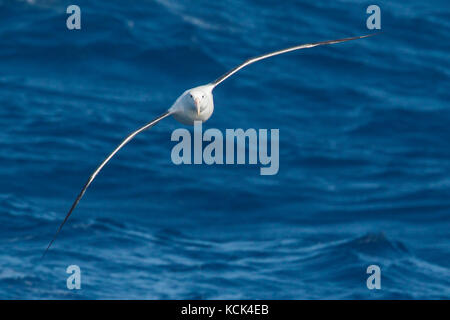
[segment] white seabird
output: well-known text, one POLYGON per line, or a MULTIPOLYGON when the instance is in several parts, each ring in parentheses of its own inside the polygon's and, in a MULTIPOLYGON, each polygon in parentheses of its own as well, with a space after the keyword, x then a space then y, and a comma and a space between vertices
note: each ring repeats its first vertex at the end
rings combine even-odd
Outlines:
POLYGON ((167 111, 137 130, 133 132, 122 141, 106 158, 91 175, 75 200, 48 246, 43 255, 44 257, 64 225, 83 196, 87 189, 101 170, 120 149, 140 133, 153 126, 163 119, 172 115, 176 120, 184 124, 192 125, 196 121, 204 122, 210 118, 214 109, 214 103, 212 91, 222 82, 243 68, 255 62, 278 55, 289 52, 324 45, 332 44, 369 37, 376 34, 371 34, 360 36, 319 42, 299 45, 254 57, 247 60, 243 63, 229 71, 211 83, 186 90, 167 111))

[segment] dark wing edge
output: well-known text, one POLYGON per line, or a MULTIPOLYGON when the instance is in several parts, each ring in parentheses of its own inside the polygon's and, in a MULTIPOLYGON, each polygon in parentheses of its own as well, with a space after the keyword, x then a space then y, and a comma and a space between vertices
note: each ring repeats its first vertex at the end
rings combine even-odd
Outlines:
POLYGON ((100 165, 91 175, 87 181, 66 215, 46 249, 42 256, 43 259, 55 240, 57 236, 68 219, 80 201, 87 189, 101 170, 117 152, 137 135, 145 130, 150 128, 166 117, 170 116, 174 112, 167 111, 161 115, 140 128, 129 135, 110 153, 100 165))
POLYGON ((215 87, 222 82, 246 66, 258 61, 274 56, 285 53, 293 51, 307 48, 311 48, 316 46, 332 44, 354 40, 359 39, 370 37, 380 33, 380 32, 376 33, 360 36, 345 38, 341 39, 324 41, 313 43, 304 44, 287 48, 269 53, 261 55, 248 59, 243 63, 229 71, 211 83, 215 87))

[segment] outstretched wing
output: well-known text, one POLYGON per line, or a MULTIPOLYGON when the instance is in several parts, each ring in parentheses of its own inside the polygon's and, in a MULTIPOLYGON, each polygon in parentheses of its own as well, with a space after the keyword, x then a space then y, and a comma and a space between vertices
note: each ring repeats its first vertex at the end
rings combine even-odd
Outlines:
POLYGON ((56 238, 63 226, 66 222, 76 207, 86 191, 97 175, 102 169, 117 152, 137 135, 146 129, 150 128, 163 119, 167 117, 173 113, 168 111, 158 117, 132 133, 123 140, 108 156, 91 175, 84 186, 74 202, 71 207, 69 211, 60 225, 58 229, 53 238, 49 244, 42 257, 44 257, 47 252, 56 238))
POLYGON ((333 44, 353 40, 369 37, 374 35, 378 33, 372 34, 335 40, 331 40, 313 43, 305 44, 300 45, 292 47, 269 53, 254 57, 247 60, 245 62, 231 70, 217 79, 210 84, 216 86, 231 76, 235 73, 247 66, 255 62, 274 56, 293 51, 322 45, 333 44))

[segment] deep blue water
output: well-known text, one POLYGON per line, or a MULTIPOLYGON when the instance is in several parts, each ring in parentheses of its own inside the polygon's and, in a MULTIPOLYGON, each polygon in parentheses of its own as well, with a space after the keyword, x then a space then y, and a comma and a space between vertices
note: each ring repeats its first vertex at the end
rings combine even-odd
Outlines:
POLYGON ((103 298, 194 299, 383 299, 450 298, 450 61, 450 9, 447 1, 375 1, 381 7, 382 35, 342 44, 299 51, 256 63, 229 79, 214 91, 216 110, 204 128, 280 128, 280 170, 276 176, 260 176, 258 165, 174 165, 171 161, 171 132, 182 125, 169 118, 137 137, 114 158, 93 183, 43 261, 41 255, 88 176, 111 150, 130 132, 165 111, 185 89, 211 81, 249 57, 296 44, 367 34, 365 10, 373 1, 191 1, 76 1, 82 12, 82 30, 69 32, 66 27, 66 8, 72 1, 0 1, 0 299, 98 299, 103 298), (66 267, 76 263, 82 270, 82 290, 66 289, 66 267), (366 289, 366 268, 373 263, 381 267, 381 290, 366 289))

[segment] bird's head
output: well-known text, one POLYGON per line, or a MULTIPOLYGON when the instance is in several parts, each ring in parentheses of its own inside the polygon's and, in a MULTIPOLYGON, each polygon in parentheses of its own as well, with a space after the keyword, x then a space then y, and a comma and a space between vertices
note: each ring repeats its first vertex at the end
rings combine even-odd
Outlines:
POLYGON ((208 104, 208 100, 207 93, 200 89, 196 88, 189 91, 188 96, 190 100, 192 106, 197 114, 198 115, 206 109, 208 104))

